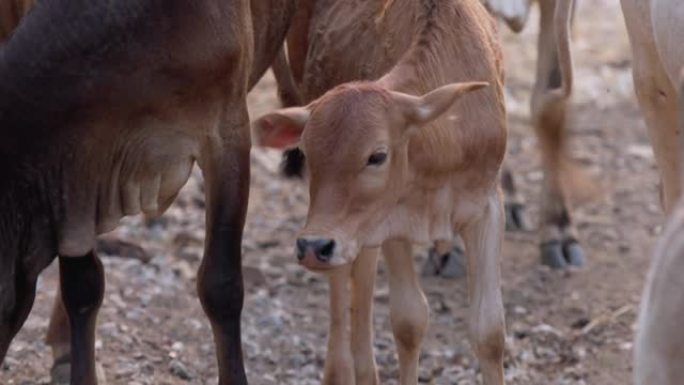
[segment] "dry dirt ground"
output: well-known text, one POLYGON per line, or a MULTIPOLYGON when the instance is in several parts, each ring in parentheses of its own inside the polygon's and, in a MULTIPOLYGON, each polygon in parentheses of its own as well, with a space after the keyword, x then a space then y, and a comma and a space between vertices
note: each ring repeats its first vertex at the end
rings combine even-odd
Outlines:
MULTIPOLYGON (((571 121, 575 158, 594 176, 603 193, 596 199, 577 206, 575 215, 580 237, 590 256, 587 267, 573 272, 555 272, 539 266, 536 233, 508 233, 502 258, 503 286, 508 328, 506 372, 507 384, 631 384, 631 359, 636 310, 654 239, 659 233, 663 219, 658 200, 658 178, 646 131, 633 95, 629 49, 618 0, 593 0, 580 3, 573 43, 576 67, 576 90, 571 121)), ((177 202, 162 218, 154 220, 130 219, 115 233, 118 237, 141 244, 153 258, 149 263, 106 256, 107 291, 99 319, 97 356, 106 371, 109 384, 216 384, 217 372, 210 329, 197 300, 194 286, 203 238, 203 204, 201 180, 197 171, 177 202)), ((285 181, 276 174, 277 154, 254 149, 251 200, 244 244, 247 292, 243 316, 243 343, 250 384, 318 384, 322 376, 327 324, 327 285, 322 276, 305 271, 294 262, 293 237, 303 221, 306 209, 306 190, 299 182, 285 181)), ((468 347, 465 331, 466 301, 464 282, 425 277, 422 282, 431 306, 431 322, 421 355, 420 383, 430 384, 478 384, 478 365, 468 347)), ((539 207, 540 181, 539 153, 529 123, 528 105, 535 64, 536 11, 522 35, 514 35, 501 26, 507 61, 510 140, 508 161, 517 174, 534 226, 539 207)), ((0 372, 0 384, 43 384, 47 382, 51 354, 43 341, 56 284, 54 265, 43 274, 32 314, 13 343, 0 372)), ((398 369, 388 318, 388 294, 386 278, 382 265, 376 290, 375 351, 383 384, 397 384, 398 369)), ((276 107, 272 78, 267 76, 249 97, 253 117, 276 107)))

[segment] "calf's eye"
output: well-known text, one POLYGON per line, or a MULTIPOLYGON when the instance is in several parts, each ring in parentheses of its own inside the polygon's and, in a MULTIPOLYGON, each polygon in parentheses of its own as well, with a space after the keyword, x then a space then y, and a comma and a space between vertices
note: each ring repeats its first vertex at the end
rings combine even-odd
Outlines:
POLYGON ((367 165, 372 166, 378 166, 384 164, 387 158, 387 153, 385 152, 378 152, 374 153, 368 158, 367 165))

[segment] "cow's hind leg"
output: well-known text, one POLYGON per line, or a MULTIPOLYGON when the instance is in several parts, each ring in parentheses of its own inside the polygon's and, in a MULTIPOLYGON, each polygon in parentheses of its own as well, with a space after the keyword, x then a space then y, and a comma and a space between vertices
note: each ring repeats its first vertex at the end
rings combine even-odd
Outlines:
POLYGON ((23 324, 27 317, 32 307, 35 298, 37 275, 32 277, 17 269, 16 265, 7 263, 0 270, 0 363, 2 363, 12 340, 23 324))
POLYGON ((399 385, 417 385, 419 355, 424 335, 427 327, 429 315, 429 308, 413 266, 412 250, 410 242, 402 239, 386 241, 382 247, 388 269, 390 296, 390 318, 395 341, 398 351, 400 370, 399 385))
POLYGON ((484 385, 503 385, 503 359, 505 339, 504 312, 501 294, 499 261, 504 227, 504 217, 502 204, 498 194, 492 194, 482 215, 467 224, 462 230, 468 264, 469 314, 468 326, 471 343, 480 364, 484 385))
POLYGON ((102 264, 93 251, 82 257, 66 257, 60 256, 59 260, 62 297, 64 308, 68 317, 71 340, 71 385, 92 385, 97 384, 97 377, 95 363, 95 333, 97 314, 103 299, 105 282, 102 264))
POLYGON ((541 1, 540 6, 541 10, 536 82, 532 98, 532 118, 535 131, 540 143, 544 173, 544 179, 542 195, 541 240, 540 244, 542 263, 553 268, 563 268, 569 265, 584 265, 585 254, 577 240, 576 232, 570 216, 570 211, 564 186, 572 185, 572 181, 563 179, 573 176, 566 172, 570 166, 567 159, 566 126, 566 100, 550 93, 561 86, 561 77, 554 28, 554 14, 556 1, 541 1))

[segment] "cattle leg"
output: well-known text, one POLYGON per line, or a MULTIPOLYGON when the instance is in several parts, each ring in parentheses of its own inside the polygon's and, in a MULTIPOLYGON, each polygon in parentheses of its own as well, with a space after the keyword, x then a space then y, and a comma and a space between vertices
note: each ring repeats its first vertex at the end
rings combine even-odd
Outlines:
POLYGON ((633 60, 633 77, 635 90, 641 111, 649 131, 649 135, 654 151, 655 158, 660 172, 662 184, 661 189, 662 203, 667 214, 673 210, 680 194, 681 181, 680 168, 680 155, 679 136, 677 132, 678 111, 677 98, 677 92, 660 59, 653 34, 653 26, 650 21, 651 17, 651 11, 650 2, 621 0, 622 7, 630 40, 633 60))
POLYGON ((412 249, 410 242, 404 239, 387 241, 383 244, 382 249, 387 265, 389 276, 390 302, 390 319, 398 351, 400 370, 399 384, 404 385, 416 385, 418 380, 418 361, 423 338, 427 327, 429 315, 429 308, 413 266, 412 249))
POLYGON ((100 261, 93 251, 82 257, 59 257, 62 298, 69 321, 69 326, 71 338, 71 385, 92 385, 97 384, 97 380, 95 364, 95 332, 97 313, 102 302, 104 291, 104 272, 100 261))
POLYGON ((540 143, 544 173, 544 179, 542 195, 541 242, 541 251, 542 263, 553 268, 563 268, 569 265, 582 265, 585 259, 584 252, 577 241, 576 232, 572 223, 566 195, 562 183, 571 184, 570 180, 563 180, 564 172, 568 167, 565 123, 566 117, 566 99, 553 96, 549 92, 562 86, 554 27, 554 15, 556 0, 538 2, 541 9, 536 82, 532 98, 532 118, 535 131, 540 143))
POLYGON ((513 174, 510 169, 504 167, 502 174, 501 182, 505 197, 506 229, 512 231, 523 231, 528 229, 527 221, 524 212, 524 206, 522 198, 517 188, 513 174))
POLYGON ((374 286, 377 270, 377 263, 379 251, 376 247, 372 249, 364 249, 354 262, 352 269, 352 298, 351 302, 352 316, 351 339, 351 348, 353 356, 356 385, 379 385, 379 380, 373 350, 373 296, 374 286))
POLYGON ((325 362, 323 385, 355 385, 355 379, 354 358, 352 357, 351 338, 349 330, 350 320, 350 282, 352 265, 345 265, 328 272, 330 304, 330 321, 327 354, 325 362))
POLYGON ((422 268, 422 276, 440 276, 444 278, 455 279, 465 277, 465 268, 463 248, 461 239, 457 237, 452 241, 444 240, 436 241, 433 247, 429 249, 427 257, 422 268))
POLYGON ((279 51, 271 67, 276 80, 279 99, 283 107, 301 106, 303 102, 298 90, 288 61, 285 52, 284 45, 279 51))
POLYGON ((211 323, 216 347, 219 371, 219 385, 247 384, 242 355, 240 319, 243 305, 243 282, 241 264, 241 244, 247 206, 249 189, 249 153, 250 147, 248 118, 243 94, 242 105, 228 107, 232 116, 240 116, 240 120, 229 125, 234 131, 222 132, 226 137, 217 141, 213 140, 203 146, 200 164, 204 176, 207 205, 205 251, 198 273, 197 289, 200 302, 211 323))
POLYGON ((504 311, 501 294, 499 257, 501 253, 502 236, 504 229, 504 215, 501 200, 497 194, 492 194, 482 215, 469 223, 463 228, 462 234, 465 242, 468 265, 468 289, 470 304, 468 325, 471 343, 480 363, 484 385, 504 385, 503 372, 503 359, 505 340, 504 311))
POLYGON ((15 266, 11 263, 6 263, 0 271, 0 363, 3 362, 11 341, 20 329, 30 312, 35 298, 37 276, 33 277, 29 277, 22 271, 17 271, 15 266))
POLYGON ((51 379, 53 384, 66 384, 70 382, 71 342, 69 326, 69 319, 66 313, 62 299, 61 288, 55 297, 46 337, 46 344, 52 349, 53 363, 51 371, 51 379))

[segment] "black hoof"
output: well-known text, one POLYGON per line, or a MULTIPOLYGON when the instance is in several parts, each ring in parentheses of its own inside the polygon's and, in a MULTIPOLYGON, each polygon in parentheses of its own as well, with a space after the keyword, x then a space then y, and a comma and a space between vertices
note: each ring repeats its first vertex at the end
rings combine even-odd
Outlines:
POLYGON ((511 202, 505 203, 506 223, 506 230, 511 231, 526 231, 528 228, 527 223, 524 212, 524 208, 523 204, 519 203, 511 202))
POLYGON ((562 246, 560 241, 556 240, 553 240, 542 243, 540 246, 541 258, 541 262, 543 265, 551 267, 553 269, 563 269, 567 267, 567 262, 564 255, 562 246))
POLYGON ((583 266, 586 261, 585 253, 583 249, 579 243, 574 239, 568 239, 564 241, 563 248, 563 252, 566 261, 569 265, 574 266, 583 266))
POLYGON ((456 279, 465 277, 466 273, 464 251, 458 246, 454 246, 450 252, 442 256, 442 266, 440 271, 440 275, 444 278, 452 279, 456 279))
POLYGON ((466 274, 463 249, 458 246, 454 246, 448 253, 442 255, 438 255, 434 247, 430 248, 427 259, 423 265, 422 272, 422 276, 439 276, 450 279, 455 279, 464 277, 466 274))

